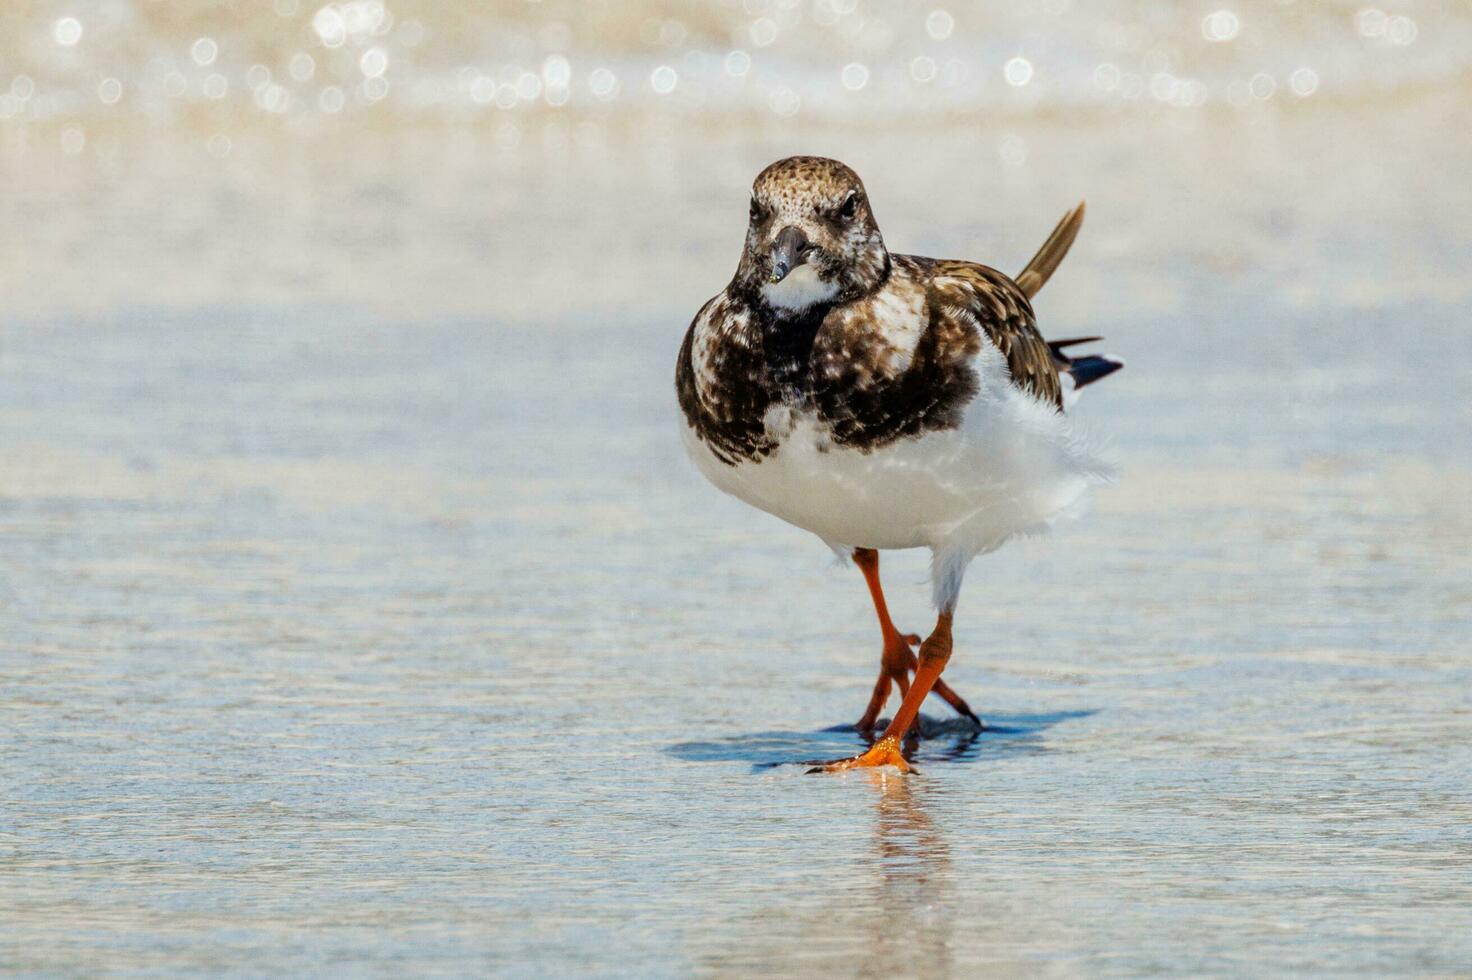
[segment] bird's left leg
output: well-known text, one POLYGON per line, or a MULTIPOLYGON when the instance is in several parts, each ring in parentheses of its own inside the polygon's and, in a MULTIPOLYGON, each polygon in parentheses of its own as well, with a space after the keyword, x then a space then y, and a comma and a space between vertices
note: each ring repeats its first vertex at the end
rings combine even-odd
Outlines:
POLYGON ((894 718, 878 740, 865 752, 854 758, 831 762, 809 771, 840 771, 848 769, 892 765, 908 773, 912 768, 901 753, 901 743, 917 716, 920 704, 936 684, 951 654, 952 644, 951 626, 952 611, 943 607, 932 634, 921 644, 915 676, 894 718))
MULTIPOLYGON (((880 671, 866 709, 856 728, 867 733, 874 729, 880 712, 889 698, 892 686, 897 686, 902 699, 908 693, 911 672, 917 670, 917 661, 911 647, 922 642, 917 634, 901 634, 891 620, 880 582, 878 553, 875 549, 855 548, 852 557, 866 579, 883 637, 883 648, 880 671)), ((958 694, 943 681, 937 679, 933 690, 959 713, 981 726, 981 721, 958 694)))

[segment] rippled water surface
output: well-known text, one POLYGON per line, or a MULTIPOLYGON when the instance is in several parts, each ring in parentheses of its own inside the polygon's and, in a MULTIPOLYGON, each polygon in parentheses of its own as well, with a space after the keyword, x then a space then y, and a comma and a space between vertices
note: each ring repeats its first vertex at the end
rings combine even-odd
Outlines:
MULTIPOLYGON (((485 969, 655 973, 831 970, 936 974, 987 967, 1065 972, 1377 968, 1450 972, 1467 964, 1470 586, 1472 480, 1463 470, 1401 459, 1398 433, 1429 428, 1463 448, 1467 418, 1447 423, 1423 392, 1384 393, 1386 365, 1358 352, 1343 363, 1345 409, 1294 413, 1298 367, 1285 367, 1261 413, 1239 413, 1236 387, 1218 397, 1148 379, 1186 365, 1142 327, 1119 337, 1144 349, 1093 407, 1109 423, 1128 476, 1083 527, 994 556, 972 572, 950 676, 996 727, 982 736, 942 731, 919 748, 920 776, 806 777, 795 761, 845 754, 877 660, 876 636, 857 573, 830 568, 821 545, 712 494, 680 459, 669 416, 670 329, 451 323, 415 327, 291 311, 27 325, 6 337, 4 536, 5 961, 18 969, 485 969)), ((904 554, 886 562, 901 622, 923 628, 923 563, 904 554)))
MULTIPOLYGON (((564 7, 476 15, 390 5, 391 27, 328 44, 308 7, 280 0, 265 14, 210 20, 164 4, 34 8, 0 19, 0 43, 32 87, 0 72, 0 293, 0 968, 19 973, 504 973, 516 975, 1461 974, 1472 968, 1472 383, 1467 161, 1472 155, 1460 7, 1238 5, 1236 26, 1127 5, 1016 4, 936 38, 928 7, 898 7, 883 45, 822 22, 859 4, 774 5, 644 7, 598 48, 564 7), (812 150, 840 155, 862 172, 891 246, 1018 267, 1077 197, 1090 200, 1083 237, 1036 304, 1047 335, 1104 334, 1129 367, 1090 391, 1079 414, 1123 472, 1084 521, 977 562, 963 594, 949 678, 992 725, 976 736, 928 706, 918 775, 805 776, 802 761, 851 754, 880 651, 863 582, 811 538, 715 493, 682 457, 671 389, 674 353, 689 317, 735 267, 750 176, 777 155, 812 150), (462 60, 515 87, 511 64, 540 65, 537 104, 468 108, 462 60), (932 99, 912 59, 946 61, 949 44, 974 73, 932 99), (754 58, 748 81, 692 86, 736 47, 754 58), (1150 70, 1206 85, 1205 101, 1149 95, 1150 70), (288 98, 245 96, 253 63, 267 64, 288 98), (1104 60, 1147 86, 1134 97, 1095 83, 1104 60), (547 99, 549 57, 571 63, 569 103, 547 99), (649 73, 679 55, 676 100, 661 103, 649 73), (1037 70, 1016 101, 1003 72, 1022 50, 1037 70), (600 100, 586 72, 617 67, 619 94, 600 100), (316 75, 287 83, 297 52, 312 51, 316 75), (229 77, 228 98, 196 92, 213 70, 229 77), (99 98, 106 71, 129 82, 116 103, 99 98), (1296 95, 1291 72, 1307 64, 1320 87, 1296 95), (771 100, 778 84, 802 96, 792 113, 771 100), (850 61, 871 72, 860 89, 842 82, 850 61), (219 50, 201 66, 192 45, 207 34, 219 50), (361 60, 375 46, 390 60, 373 76, 361 60), (328 84, 347 92, 339 111, 321 107, 328 84), (788 34, 752 43, 763 17, 788 34)), ((904 630, 928 628, 924 555, 885 554, 890 604, 904 630)))

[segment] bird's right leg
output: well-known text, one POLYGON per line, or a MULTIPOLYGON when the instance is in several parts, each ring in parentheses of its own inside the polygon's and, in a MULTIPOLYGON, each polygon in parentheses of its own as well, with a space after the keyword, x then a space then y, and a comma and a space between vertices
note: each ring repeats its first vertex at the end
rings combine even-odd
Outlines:
POLYGON ((870 731, 875 727, 879 713, 887 702, 893 686, 898 686, 902 698, 908 691, 911 673, 917 662, 911 646, 920 644, 921 638, 915 634, 900 634, 890 617, 880 582, 878 552, 872 549, 856 548, 852 558, 865 577, 880 625, 883 642, 880 671, 868 705, 857 726, 860 731, 870 731))
MULTIPOLYGON (((855 548, 853 558, 866 579, 883 637, 883 648, 880 671, 868 705, 856 727, 861 731, 872 731, 876 726, 879 714, 888 700, 892 687, 898 687, 902 700, 910 688, 910 674, 919 668, 913 648, 922 642, 917 634, 900 634, 890 618, 879 577, 879 555, 875 549, 855 548)), ((958 694, 937 677, 933 690, 959 713, 981 726, 981 721, 958 694)))

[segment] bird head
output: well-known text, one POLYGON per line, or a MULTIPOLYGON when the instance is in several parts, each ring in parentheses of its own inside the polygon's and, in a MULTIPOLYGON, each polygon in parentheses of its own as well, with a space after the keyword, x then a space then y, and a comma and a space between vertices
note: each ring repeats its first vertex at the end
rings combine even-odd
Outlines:
POLYGON ((862 182, 854 171, 838 161, 819 157, 798 156, 779 160, 760 172, 753 185, 745 250, 736 278, 749 291, 757 293, 774 309, 795 314, 821 303, 844 302, 866 294, 882 284, 889 268, 889 259, 862 182))

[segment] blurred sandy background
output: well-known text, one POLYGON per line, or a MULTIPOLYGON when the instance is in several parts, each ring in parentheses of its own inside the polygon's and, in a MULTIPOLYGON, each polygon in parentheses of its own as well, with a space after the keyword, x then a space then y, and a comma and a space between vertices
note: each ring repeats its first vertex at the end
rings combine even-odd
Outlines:
POLYGON ((1231 290, 1268 292, 1289 302, 1348 308, 1416 295, 1464 297, 1466 240, 1454 223, 1469 212, 1472 8, 1447 0, 1372 6, 1263 0, 1228 5, 1050 0, 950 6, 822 0, 631 3, 223 2, 105 1, 93 3, 17 3, 0 10, 0 155, 9 188, 0 201, 0 284, 9 314, 234 303, 333 302, 426 317, 448 312, 537 320, 566 314, 682 316, 718 286, 736 261, 742 200, 752 175, 770 159, 796 151, 841 155, 867 178, 894 246, 1018 265, 1068 204, 1088 197, 1092 217, 1062 310, 1108 304, 1117 289, 1154 309, 1191 312, 1181 278, 1201 270, 1231 290))

